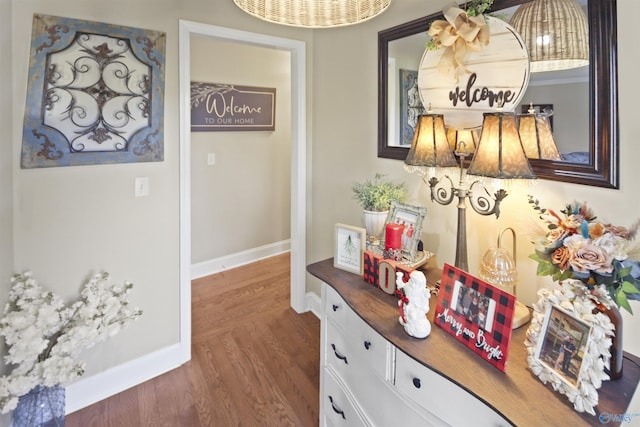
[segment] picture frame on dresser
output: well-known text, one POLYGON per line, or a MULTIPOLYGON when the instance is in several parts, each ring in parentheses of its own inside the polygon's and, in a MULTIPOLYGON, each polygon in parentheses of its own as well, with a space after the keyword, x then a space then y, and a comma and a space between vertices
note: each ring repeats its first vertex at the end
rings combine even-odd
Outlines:
POLYGON ((492 365, 505 373, 506 369, 512 330, 512 323, 515 310, 515 296, 474 276, 463 270, 445 263, 443 269, 434 318, 434 323, 461 342, 492 365))
POLYGON ((366 245, 366 229, 345 224, 335 223, 334 244, 334 267, 362 276, 364 268, 364 252, 366 245))
POLYGON ((570 280, 559 289, 542 289, 538 291, 539 301, 533 305, 534 314, 526 336, 527 361, 532 372, 544 383, 551 383, 554 390, 566 396, 573 403, 575 411, 596 414, 594 408, 598 403, 598 390, 604 381, 609 379, 604 369, 610 355, 608 350, 611 344, 611 332, 613 327, 609 318, 601 313, 593 315, 595 305, 592 300, 571 288, 570 280))
POLYGON ((426 207, 422 207, 396 201, 392 201, 389 213, 386 220, 386 224, 392 223, 404 225, 402 236, 402 252, 403 258, 411 262, 416 260, 418 252, 418 244, 420 240, 423 223, 426 216, 427 211, 426 207))

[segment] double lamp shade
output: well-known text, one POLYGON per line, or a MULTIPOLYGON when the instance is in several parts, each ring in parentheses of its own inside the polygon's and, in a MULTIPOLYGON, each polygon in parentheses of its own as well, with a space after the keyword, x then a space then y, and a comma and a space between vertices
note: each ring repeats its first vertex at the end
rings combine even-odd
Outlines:
MULTIPOLYGON (((492 178, 509 179, 535 179, 535 175, 530 166, 524 151, 519 135, 518 124, 515 114, 503 112, 485 113, 480 139, 466 174, 492 178)), ((424 114, 419 117, 411 147, 405 160, 405 164, 411 167, 457 167, 457 162, 445 132, 445 128, 443 116, 439 114, 424 114)))

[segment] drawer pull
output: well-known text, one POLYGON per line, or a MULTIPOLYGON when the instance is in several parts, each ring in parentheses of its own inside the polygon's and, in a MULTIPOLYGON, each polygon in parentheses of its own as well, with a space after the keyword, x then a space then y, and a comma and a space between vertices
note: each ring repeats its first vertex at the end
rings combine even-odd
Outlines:
POLYGON ((347 357, 339 353, 336 348, 335 344, 331 344, 331 346, 334 351, 335 356, 339 359, 344 361, 345 364, 348 364, 347 357))
POLYGON ((364 346, 366 350, 369 350, 371 346, 371 342, 367 341, 364 341, 364 346))
POLYGON ((333 311, 336 312, 338 310, 339 306, 335 304, 333 304, 332 307, 333 311))
POLYGON ((343 419, 346 420, 346 418, 343 410, 339 409, 335 404, 333 400, 332 396, 329 395, 329 399, 331 403, 332 408, 334 411, 336 413, 342 416, 343 419))
POLYGON ((413 385, 417 388, 420 388, 421 386, 421 380, 419 378, 415 378, 414 376, 412 383, 413 381, 413 385))

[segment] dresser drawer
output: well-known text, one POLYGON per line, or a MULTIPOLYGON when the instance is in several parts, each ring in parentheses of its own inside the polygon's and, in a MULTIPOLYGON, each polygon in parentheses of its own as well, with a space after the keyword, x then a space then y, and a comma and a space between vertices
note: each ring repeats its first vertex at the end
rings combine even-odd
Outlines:
POLYGON ((326 345, 326 362, 336 367, 342 372, 349 366, 367 370, 369 374, 373 373, 381 379, 393 382, 393 364, 395 349, 379 334, 370 327, 356 314, 350 308, 345 306, 340 297, 336 295, 331 306, 339 304, 339 315, 329 319, 326 326, 327 330, 326 345))
POLYGON ((367 426, 368 424, 363 421, 363 417, 360 415, 351 401, 330 372, 325 369, 323 373, 324 385, 324 394, 321 398, 321 405, 323 405, 324 420, 321 420, 320 426, 335 427, 352 427, 367 426))
POLYGON ((504 426, 512 425, 497 413, 466 391, 451 382, 447 379, 422 365, 401 351, 396 351, 396 389, 429 413, 434 415, 448 424, 456 426, 461 425, 488 426, 504 426))
POLYGON ((324 299, 324 311, 328 320, 330 320, 340 325, 344 325, 348 324, 350 316, 357 316, 346 303, 342 298, 334 289, 327 285, 323 285, 324 299))

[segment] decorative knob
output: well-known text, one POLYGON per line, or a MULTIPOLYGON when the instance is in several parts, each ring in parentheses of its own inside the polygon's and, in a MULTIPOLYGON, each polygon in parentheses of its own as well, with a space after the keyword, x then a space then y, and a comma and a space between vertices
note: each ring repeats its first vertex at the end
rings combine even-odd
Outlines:
POLYGON ((421 386, 421 380, 418 378, 413 378, 413 384, 416 388, 420 388, 421 386))
POLYGON ((336 312, 339 307, 339 306, 335 304, 334 303, 332 307, 334 312, 336 312))
POLYGON ((371 342, 367 341, 364 341, 364 345, 365 349, 369 350, 371 346, 371 342))

